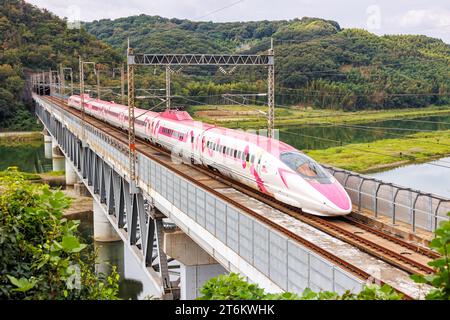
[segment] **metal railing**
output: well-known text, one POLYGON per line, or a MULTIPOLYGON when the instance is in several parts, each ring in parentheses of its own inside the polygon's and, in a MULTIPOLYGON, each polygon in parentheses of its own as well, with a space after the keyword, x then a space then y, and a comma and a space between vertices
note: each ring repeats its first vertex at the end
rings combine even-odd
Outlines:
POLYGON ((343 186, 349 194, 358 211, 365 209, 373 212, 375 217, 382 216, 386 216, 391 218, 391 222, 395 225, 398 221, 409 224, 414 233, 418 227, 432 232, 438 227, 440 222, 449 220, 447 213, 450 212, 450 199, 437 195, 383 181, 372 177, 341 169, 324 165, 343 186))

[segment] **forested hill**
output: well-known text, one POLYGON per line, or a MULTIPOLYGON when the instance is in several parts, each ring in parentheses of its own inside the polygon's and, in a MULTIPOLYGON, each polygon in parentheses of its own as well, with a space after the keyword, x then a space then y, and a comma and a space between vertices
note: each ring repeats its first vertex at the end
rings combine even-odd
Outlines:
MULTIPOLYGON (((86 28, 93 35, 117 48, 124 49, 129 36, 136 51, 151 53, 209 53, 260 52, 268 48, 271 36, 275 41, 277 97, 277 104, 301 104, 348 110, 372 108, 420 107, 432 104, 449 104, 450 80, 450 46, 440 40, 422 36, 409 36, 393 35, 380 37, 363 30, 355 29, 342 29, 337 22, 314 18, 306 18, 283 21, 235 22, 229 23, 198 22, 176 19, 167 19, 156 16, 139 15, 115 20, 102 20, 84 24, 86 28)), ((182 92, 189 95, 222 93, 224 89, 210 84, 192 86, 193 90, 187 89, 182 92)), ((236 77, 242 81, 246 81, 241 77, 236 77)))
POLYGON ((25 102, 23 92, 25 84, 25 73, 32 70, 41 71, 47 71, 51 68, 56 70, 60 62, 65 66, 76 67, 78 63, 78 54, 99 61, 120 61, 120 55, 108 45, 98 40, 84 30, 77 29, 69 30, 65 21, 45 10, 41 10, 23 1, 15 0, 0 0, 0 42, 1 46, 0 55, 0 128, 6 128, 26 130, 32 126, 32 121, 25 102))

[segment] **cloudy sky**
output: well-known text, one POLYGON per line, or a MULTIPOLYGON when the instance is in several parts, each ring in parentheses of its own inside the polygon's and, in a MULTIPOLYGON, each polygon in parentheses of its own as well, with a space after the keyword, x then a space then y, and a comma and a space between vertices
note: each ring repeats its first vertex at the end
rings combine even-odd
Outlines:
POLYGON ((26 0, 42 8, 46 8, 58 15, 73 20, 91 21, 106 18, 111 19, 139 14, 159 15, 170 18, 185 18, 193 20, 208 20, 220 22, 231 21, 272 20, 300 18, 304 16, 318 17, 335 20, 345 27, 355 27, 364 28, 378 34, 424 34, 442 39, 450 44, 450 0, 435 0, 431 1, 421 0, 276 0, 272 1, 250 0, 105 0, 26 0))

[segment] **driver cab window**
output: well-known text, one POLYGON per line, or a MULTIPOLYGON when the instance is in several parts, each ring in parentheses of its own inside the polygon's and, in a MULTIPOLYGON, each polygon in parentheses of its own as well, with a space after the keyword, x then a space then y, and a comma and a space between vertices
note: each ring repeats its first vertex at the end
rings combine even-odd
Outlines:
POLYGON ((318 180, 323 183, 331 183, 331 175, 325 170, 316 162, 314 160, 303 154, 295 152, 287 152, 280 155, 280 160, 293 170, 302 176, 306 178, 318 180))

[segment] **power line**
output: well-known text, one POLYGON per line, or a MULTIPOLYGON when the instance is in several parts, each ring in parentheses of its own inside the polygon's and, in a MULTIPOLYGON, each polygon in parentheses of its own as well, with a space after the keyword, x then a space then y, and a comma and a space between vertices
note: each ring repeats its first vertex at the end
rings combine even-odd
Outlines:
POLYGON ((441 124, 450 125, 450 122, 433 121, 422 120, 410 119, 395 119, 399 121, 410 122, 415 122, 426 123, 437 124, 441 124))
POLYGON ((368 128, 372 129, 391 130, 406 131, 423 132, 427 132, 427 133, 431 132, 435 132, 437 130, 428 130, 414 129, 402 128, 384 127, 376 127, 370 126, 356 125, 346 124, 346 126, 357 128, 368 128))
POLYGON ((225 6, 218 9, 214 10, 199 17, 196 19, 201 19, 212 14, 216 13, 229 8, 245 1, 246 0, 240 0, 238 1, 237 1, 225 6))

